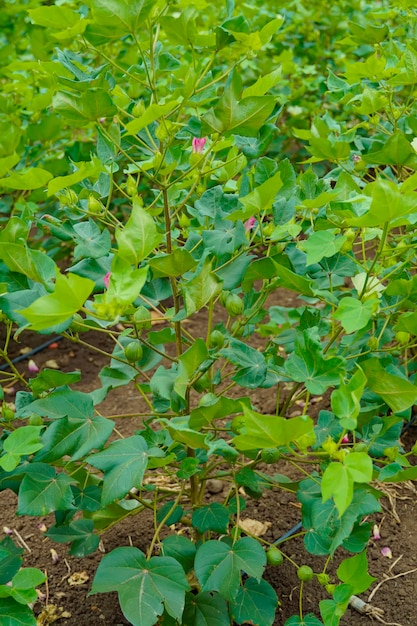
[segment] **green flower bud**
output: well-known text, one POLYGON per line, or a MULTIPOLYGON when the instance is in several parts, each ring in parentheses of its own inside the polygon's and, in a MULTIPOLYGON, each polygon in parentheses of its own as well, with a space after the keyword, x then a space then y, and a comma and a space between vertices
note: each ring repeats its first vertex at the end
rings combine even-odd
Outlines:
POLYGON ((94 215, 100 215, 104 213, 105 209, 104 205, 92 194, 89 195, 87 207, 88 209, 88 213, 94 215))
POLYGON ((127 345, 124 350, 125 356, 129 363, 134 363, 138 361, 142 358, 143 354, 143 349, 139 341, 133 341, 127 345))

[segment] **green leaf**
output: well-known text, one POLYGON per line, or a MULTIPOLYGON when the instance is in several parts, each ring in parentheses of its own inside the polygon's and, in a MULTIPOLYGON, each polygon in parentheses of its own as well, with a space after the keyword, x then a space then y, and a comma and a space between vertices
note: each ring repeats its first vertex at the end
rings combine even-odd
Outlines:
POLYGON ((113 431, 114 422, 101 416, 77 419, 64 417, 50 424, 43 436, 43 448, 41 453, 37 455, 36 459, 48 463, 52 463, 66 456, 70 456, 73 461, 81 459, 93 449, 96 448, 100 449, 105 443, 113 431))
POLYGON ((384 223, 390 223, 391 226, 399 223, 404 224, 409 223, 407 219, 400 219, 417 212, 417 199, 414 193, 402 193, 401 189, 394 182, 380 178, 366 186, 365 191, 372 199, 369 211, 362 216, 348 219, 349 225, 356 226, 379 227, 384 223))
POLYGON ((308 390, 314 394, 321 394, 325 392, 329 386, 336 386, 345 370, 344 361, 341 357, 335 357, 325 358, 321 345, 318 339, 317 329, 311 328, 303 331, 297 330, 295 344, 293 353, 289 356, 285 363, 285 373, 293 380, 299 382, 304 382, 308 390))
POLYGON ((65 276, 57 272, 55 288, 54 292, 38 299, 25 309, 18 311, 30 322, 32 330, 44 330, 67 321, 81 308, 86 300, 93 290, 95 283, 89 279, 85 278, 69 273, 65 276))
POLYGON ((83 258, 100 258, 109 254, 111 246, 111 239, 109 231, 105 228, 102 232, 93 219, 89 219, 88 222, 83 222, 73 225, 76 246, 74 250, 74 263, 83 258))
POLYGON ((362 158, 365 163, 379 164, 400 166, 405 164, 412 159, 415 160, 416 154, 409 142, 401 131, 397 131, 388 138, 382 149, 363 155, 362 158))
POLYGON ((282 78, 282 68, 278 66, 278 68, 269 73, 259 77, 256 82, 249 87, 245 89, 242 94, 243 98, 255 96, 262 96, 264 95, 277 84, 279 83, 282 78))
POLYGON ((168 556, 173 558, 181 564, 185 572, 188 573, 193 568, 196 549, 195 544, 189 539, 182 535, 174 534, 169 536, 162 541, 162 548, 163 556, 168 556))
POLYGON ((195 573, 202 587, 202 591, 218 591, 226 600, 231 601, 235 596, 240 584, 240 579, 242 570, 259 581, 261 577, 266 564, 266 553, 256 540, 245 536, 231 546, 224 542, 211 540, 199 546, 195 559, 195 573))
POLYGON ((229 512, 227 508, 219 503, 214 502, 209 505, 195 509, 192 515, 192 526, 197 529, 200 533, 204 533, 209 530, 223 534, 227 532, 227 528, 229 523, 229 512))
POLYGON ((33 23, 44 27, 48 27, 58 31, 74 25, 79 20, 79 16, 74 11, 67 7, 63 6, 42 6, 37 8, 28 10, 28 13, 33 23))
POLYGON ((343 237, 337 237, 333 231, 327 230, 315 232, 306 240, 302 242, 302 248, 307 254, 306 264, 311 265, 319 262, 325 257, 331 257, 339 252, 345 240, 343 237))
POLYGON ((22 564, 21 556, 23 552, 23 549, 17 547, 9 536, 5 536, 0 543, 0 584, 4 585, 9 582, 19 569, 22 564))
POLYGON ((262 579, 259 582, 252 578, 248 578, 245 582, 244 586, 239 587, 237 594, 231 603, 231 612, 234 620, 237 624, 252 623, 258 626, 272 626, 278 604, 278 599, 274 590, 268 582, 262 579))
POLYGON ((277 287, 283 287, 304 295, 311 296, 315 296, 312 288, 313 284, 311 280, 297 274, 274 258, 268 257, 256 260, 251 263, 246 272, 242 283, 242 287, 246 292, 251 288, 255 280, 275 279, 274 284, 277 287))
POLYGON ((222 283, 212 271, 212 262, 207 258, 201 268, 191 280, 185 283, 181 284, 181 290, 184 296, 186 312, 188 317, 202 308, 220 292, 222 287, 222 283))
POLYGON ((148 266, 142 267, 138 269, 133 269, 130 262, 116 253, 113 259, 109 286, 103 298, 102 302, 110 306, 114 302, 118 305, 127 305, 133 303, 139 295, 145 285, 148 274, 148 266))
POLYGON ((94 156, 90 162, 86 162, 82 161, 79 165, 78 169, 73 173, 65 176, 58 176, 49 181, 48 186, 48 196, 52 196, 63 189, 71 187, 86 178, 93 179, 97 178, 103 169, 103 164, 96 158, 94 156))
POLYGON ((72 555, 82 557, 96 550, 99 544, 99 539, 98 535, 94 534, 94 524, 93 520, 87 519, 80 519, 72 521, 69 525, 52 526, 45 535, 57 543, 67 543, 71 542, 71 548, 70 552, 72 555))
POLYGON ((170 101, 164 104, 151 104, 140 117, 130 122, 126 126, 126 131, 128 135, 135 135, 143 129, 172 111, 177 105, 179 101, 176 100, 170 101))
POLYGON ((117 108, 106 90, 99 88, 94 88, 81 93, 59 92, 53 97, 53 105, 55 110, 68 119, 76 124, 83 125, 97 120, 101 117, 111 117, 117 113, 117 108))
POLYGON ((340 300, 340 303, 333 315, 336 320, 340 321, 342 326, 348 335, 365 327, 371 318, 374 311, 375 302, 371 299, 369 299, 362 301, 352 297, 345 297, 340 300))
POLYGON ((332 392, 331 399, 331 407, 333 412, 341 421, 341 426, 352 431, 356 426, 356 419, 360 411, 360 401, 366 385, 367 379, 362 370, 358 367, 357 371, 352 377, 350 381, 346 384, 342 381, 339 387, 332 392))
POLYGON ((277 172, 247 195, 243 197, 239 198, 239 202, 244 206, 244 211, 237 211, 229 215, 227 219, 234 220, 244 220, 254 215, 260 214, 264 212, 268 212, 271 208, 277 194, 283 185, 281 178, 281 173, 277 172))
POLYGON ((322 485, 323 503, 332 496, 341 517, 351 503, 353 498, 353 488, 354 482, 361 483, 367 483, 371 482, 373 473, 372 460, 366 453, 358 452, 352 452, 345 457, 343 464, 334 462, 330 463, 323 474, 322 485))
POLYGON ((47 368, 45 368, 34 378, 30 380, 30 386, 35 396, 37 396, 49 390, 59 387, 76 383, 80 381, 81 377, 81 372, 79 371, 66 373, 61 371, 47 368))
POLYGON ((201 592, 197 594, 190 593, 186 594, 186 602, 182 620, 182 623, 188 626, 230 626, 230 621, 228 607, 226 601, 217 593, 201 592))
POLYGON ((140 436, 132 436, 121 440, 113 442, 104 451, 88 456, 84 461, 100 469, 104 472, 104 479, 102 499, 102 504, 105 505, 126 495, 132 487, 140 487, 147 464, 148 458, 146 441, 140 436))
POLYGON ((0 179, 0 187, 2 186, 14 190, 31 190, 45 187, 47 184, 53 177, 51 173, 41 168, 30 168, 24 171, 12 172, 8 177, 0 179))
POLYGON ((32 610, 27 606, 21 604, 12 598, 0 598, 0 623, 4 626, 36 626, 37 622, 32 610))
POLYGON ((417 387, 406 379, 387 372, 380 362, 377 358, 372 358, 360 363, 368 380, 368 386, 374 393, 378 394, 394 413, 400 413, 417 403, 417 387))
POLYGON ((168 254, 152 258, 149 264, 152 269, 153 277, 157 278, 161 276, 181 276, 188 271, 195 269, 197 263, 189 252, 184 248, 176 248, 172 254, 168 254))
POLYGON ((367 590, 376 579, 368 574, 368 562, 366 552, 363 552, 352 557, 344 559, 337 569, 337 575, 342 582, 351 585, 353 589, 352 594, 360 594, 367 590))
POLYGON ((63 473, 56 473, 54 468, 42 463, 34 463, 26 469, 26 473, 20 487, 18 501, 18 515, 30 515, 41 516, 46 515, 51 512, 65 510, 74 508, 71 486, 73 479, 63 473))
POLYGON ((323 502, 333 497, 336 506, 339 512, 341 517, 353 500, 353 480, 349 474, 346 467, 339 463, 333 462, 328 465, 323 475, 322 486, 323 502))
POLYGON ((296 616, 291 617, 285 622, 284 626, 323 626, 323 624, 314 614, 310 613, 302 617, 296 616))
POLYGON ((8 435, 3 444, 3 450, 7 453, 0 458, 0 466, 5 470, 10 472, 14 470, 20 462, 21 457, 32 454, 43 447, 40 437, 40 433, 43 428, 42 426, 22 426, 8 435))
POLYGON ((236 70, 230 76, 223 95, 216 107, 207 112, 203 117, 203 134, 207 134, 210 132, 216 132, 226 136, 232 133, 243 136, 255 137, 261 127, 274 110, 275 102, 275 98, 271 96, 252 96, 244 98, 239 101, 238 96, 241 89, 241 82, 236 70))
POLYGON ((197 338, 189 349, 184 352, 179 358, 179 363, 178 374, 175 380, 173 389, 181 398, 186 399, 187 391, 191 378, 194 377, 200 370, 199 369, 205 362, 209 365, 212 361, 207 361, 209 355, 207 347, 203 339, 197 338))
POLYGON ((153 217, 134 200, 131 214, 123 229, 117 228, 115 234, 119 249, 118 252, 119 256, 132 264, 137 265, 162 241, 162 236, 158 231, 155 223, 153 217))
POLYGON ((31 250, 28 246, 3 240, 0 244, 0 258, 7 266, 11 271, 20 273, 37 282, 42 283, 45 287, 50 288, 52 280, 56 276, 57 267, 53 260, 42 252, 37 250, 31 250))
POLYGON ((99 565, 93 582, 92 593, 100 593, 112 591, 118 591, 120 604, 125 617, 135 626, 153 626, 164 609, 177 621, 181 621, 185 600, 185 592, 190 589, 182 567, 173 557, 153 557, 147 560, 141 551, 133 547, 120 547, 105 555, 99 565))
POLYGON ((264 355, 254 348, 236 339, 231 339, 228 347, 219 351, 220 354, 237 367, 237 372, 232 379, 242 386, 248 388, 258 388, 265 380, 267 371, 267 367, 264 355))
POLYGON ((242 421, 244 430, 243 433, 234 437, 233 442, 237 449, 242 451, 260 448, 267 448, 285 446, 305 435, 313 435, 313 421, 307 416, 300 416, 289 419, 257 413, 244 405, 242 421))
POLYGON ((117 31, 117 35, 125 33, 134 33, 138 31, 149 15, 154 5, 154 0, 134 0, 131 2, 128 0, 90 0, 89 2, 94 12, 94 21, 98 24, 112 25, 117 31))
POLYGON ((71 418, 77 418, 82 419, 93 416, 94 412, 94 406, 90 394, 71 390, 68 386, 51 392, 48 396, 34 401, 18 411, 18 417, 27 417, 34 413, 53 419, 67 416, 71 418))

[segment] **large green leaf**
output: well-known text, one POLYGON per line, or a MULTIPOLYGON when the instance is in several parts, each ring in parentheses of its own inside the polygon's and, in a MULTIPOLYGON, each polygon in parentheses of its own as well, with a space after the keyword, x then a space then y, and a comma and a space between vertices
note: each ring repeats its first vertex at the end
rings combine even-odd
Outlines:
POLYGON ((8 597, 10 598, 0 598, 0 623, 4 626, 36 626, 37 622, 32 610, 28 606, 18 603, 15 599, 8 597))
POLYGON ((340 423, 343 428, 353 430, 356 426, 356 419, 360 411, 360 401, 366 385, 367 380, 362 370, 359 367, 348 383, 341 382, 339 388, 333 391, 331 397, 331 405, 333 413, 340 419, 340 423))
POLYGON ((53 391, 47 396, 34 401, 19 410, 18 413, 19 417, 27 417, 33 413, 37 413, 50 419, 55 419, 66 416, 76 419, 83 419, 92 417, 94 413, 94 406, 90 394, 72 390, 68 387, 64 387, 53 391))
POLYGON ((187 316, 191 315, 199 310, 204 306, 221 291, 222 283, 212 271, 212 262, 207 258, 206 261, 192 279, 182 284, 181 289, 184 297, 187 316))
POLYGON ((417 386, 413 384, 406 379, 387 372, 381 363, 377 358, 372 358, 360 363, 368 380, 368 386, 374 393, 378 394, 394 413, 400 413, 417 403, 417 386))
POLYGON ((178 104, 177 100, 171 101, 164 104, 151 104, 140 117, 130 122, 126 126, 126 130, 128 134, 135 135, 144 128, 148 126, 153 122, 166 115, 178 104))
POLYGON ((206 592, 201 592, 197 594, 189 593, 186 596, 186 602, 182 622, 188 626, 230 626, 230 621, 228 607, 226 602, 218 593, 206 592))
POLYGON ((100 593, 112 591, 117 591, 122 610, 127 619, 135 626, 153 626, 164 609, 176 620, 181 621, 185 600, 185 593, 189 588, 184 571, 179 563, 173 557, 153 557, 147 560, 141 551, 133 547, 120 547, 105 555, 99 565, 93 582, 92 593, 100 593))
POLYGON ((319 262, 325 257, 331 257, 339 252, 345 240, 344 237, 337 237, 333 231, 329 230, 324 230, 315 232, 305 241, 301 245, 302 249, 307 253, 306 264, 311 265, 319 262))
POLYGON ((65 176, 58 176, 49 181, 48 186, 48 197, 55 194, 63 189, 68 188, 85 179, 86 178, 93 179, 97 178, 100 173, 103 169, 102 163, 96 158, 92 158, 91 162, 86 162, 82 161, 79 165, 78 169, 73 173, 65 176))
POLYGON ((324 472, 321 485, 322 486, 323 503, 332 496, 341 517, 351 503, 353 498, 354 483, 368 483, 372 481, 373 472, 372 459, 366 452, 352 452, 344 458, 343 463, 331 462, 324 472))
POLYGON ((331 386, 336 386, 341 378, 344 374, 345 368, 344 360, 340 357, 335 357, 325 358, 323 351, 317 336, 317 330, 313 328, 302 331, 297 329, 295 344, 293 353, 289 356, 285 363, 285 373, 293 380, 299 382, 304 382, 308 390, 314 394, 322 394, 331 386))
POLYGON ((148 462, 147 447, 146 441, 140 436, 133 436, 111 443, 106 449, 101 452, 89 456, 84 460, 92 465, 100 469, 104 472, 104 478, 102 500, 103 505, 108 504, 126 495, 132 487, 140 487, 145 470, 148 462))
POLYGON ((307 416, 301 416, 288 419, 280 417, 258 413, 243 405, 242 430, 242 434, 235 436, 233 442, 237 449, 242 451, 260 448, 268 448, 281 446, 285 446, 305 435, 313 435, 313 430, 314 422, 307 416))
POLYGON ((265 381, 267 370, 265 358, 263 354, 254 348, 236 339, 230 339, 229 347, 221 350, 220 354, 237 367, 237 371, 234 375, 232 379, 242 386, 248 388, 257 388, 265 381))
POLYGON ((368 574, 368 562, 366 552, 363 552, 352 557, 344 559, 337 569, 337 575, 342 582, 351 585, 353 589, 352 594, 360 594, 367 590, 376 579, 368 574))
POLYGON ((21 457, 29 455, 41 449, 43 445, 40 438, 40 433, 43 427, 41 426, 23 426, 9 434, 3 445, 4 455, 0 457, 0 465, 4 470, 9 472, 14 470, 20 462, 21 457))
POLYGON ((248 578, 243 586, 239 588, 236 596, 231 603, 231 611, 234 621, 238 624, 254 623, 258 626, 272 626, 278 604, 278 598, 272 586, 266 581, 262 579, 258 581, 252 578, 248 578))
POLYGON ((94 288, 95 283, 89 279, 70 273, 65 276, 57 272, 56 278, 55 289, 53 293, 43 296, 35 301, 28 307, 19 311, 29 322, 33 330, 44 330, 67 321, 82 307, 94 288))
POLYGON ((266 553, 257 541, 247 536, 238 540, 235 544, 231 545, 221 541, 209 541, 199 546, 195 559, 195 573, 202 587, 202 591, 217 591, 227 600, 232 600, 237 593, 240 583, 241 571, 245 572, 259 581, 261 577, 266 564, 266 553))
POLYGON ((368 184, 365 190, 372 200, 369 211, 360 217, 352 218, 348 220, 349 225, 358 226, 377 227, 384 223, 399 223, 404 224, 408 223, 407 216, 417 212, 417 199, 414 193, 402 193, 398 185, 391 181, 382 178, 378 178, 375 182, 368 184))
POLYGON ((246 196, 239 198, 239 202, 244 206, 244 211, 237 211, 229 215, 228 219, 234 220, 236 219, 245 220, 251 216, 260 214, 270 210, 277 194, 283 185, 281 178, 281 173, 277 172, 270 178, 265 181, 246 196))
POLYGON ((200 507, 194 510, 192 516, 192 526, 197 529, 201 533, 203 533, 210 530, 221 534, 226 533, 229 522, 229 516, 230 514, 228 509, 220 503, 215 502, 206 506, 200 507))
POLYGON ((27 246, 19 243, 8 241, 3 237, 0 243, 0 258, 7 266, 11 271, 20 273, 35 281, 39 282, 46 286, 47 288, 51 286, 51 280, 55 277, 57 269, 55 262, 41 251, 31 249, 27 246))
POLYGON ((346 333, 350 334, 365 327, 371 319, 375 306, 375 300, 369 299, 362 301, 352 297, 345 297, 340 300, 340 304, 334 313, 334 318, 340 322, 346 333))
POLYGON ((117 228, 115 234, 119 250, 119 256, 132 264, 138 265, 140 261, 146 258, 151 251, 161 242, 162 236, 158 231, 153 218, 146 210, 142 208, 138 202, 134 200, 131 214, 123 228, 117 228))
POLYGON ((72 460, 78 460, 96 448, 100 449, 105 443, 112 432, 114 425, 112 421, 100 416, 85 418, 70 418, 64 417, 50 424, 43 437, 43 448, 36 458, 45 462, 51 463, 65 456, 70 456, 72 460))
POLYGON ((81 93, 59 92, 54 96, 53 103, 55 110, 59 111, 62 115, 76 124, 83 125, 97 120, 101 117, 111 117, 117 113, 117 109, 106 89, 95 88, 81 93))
POLYGON ((94 524, 93 520, 87 519, 78 519, 73 521, 68 525, 52 526, 46 534, 49 538, 58 543, 71 543, 71 547, 70 554, 81 557, 91 553, 97 549, 99 542, 99 536, 94 533, 94 524))
POLYGON ((21 554, 23 553, 23 549, 17 547, 9 536, 5 536, 0 543, 0 584, 7 584, 18 571, 22 564, 21 554))
POLYGON ((54 177, 51 173, 41 168, 30 168, 26 170, 11 172, 8 177, 0 179, 0 187, 2 186, 8 189, 17 190, 31 190, 46 187, 47 183, 54 177))
POLYGON ((42 516, 51 512, 70 509, 74 508, 71 486, 73 479, 63 473, 56 473, 54 468, 42 463, 34 463, 27 468, 19 492, 17 513, 20 515, 29 515, 42 516))
POLYGON ((88 4, 90 4, 94 12, 94 22, 98 24, 111 25, 116 29, 118 34, 129 33, 134 33, 142 26, 149 15, 154 5, 154 0, 134 0, 131 2, 128 0, 90 0, 88 4))

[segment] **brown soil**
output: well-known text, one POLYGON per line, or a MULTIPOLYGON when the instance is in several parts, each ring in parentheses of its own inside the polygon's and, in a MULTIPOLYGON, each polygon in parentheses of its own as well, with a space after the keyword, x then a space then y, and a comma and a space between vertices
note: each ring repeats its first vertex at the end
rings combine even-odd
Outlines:
MULTIPOLYGON (((2 492, 0 498, 2 527, 8 527, 13 532, 14 540, 25 548, 25 566, 33 566, 44 570, 47 575, 47 585, 40 587, 45 597, 35 605, 35 612, 40 613, 49 602, 68 614, 54 623, 67 626, 117 626, 129 624, 120 611, 116 594, 88 595, 94 574, 103 553, 99 551, 83 559, 68 557, 65 546, 56 544, 45 537, 38 526, 43 523, 48 527, 53 524, 53 517, 43 518, 16 517, 16 496, 10 492, 2 492), (71 576, 76 573, 86 573, 75 585, 71 576), (51 550, 55 550, 59 558, 57 562, 53 560, 51 550)), ((382 539, 378 542, 371 542, 369 550, 369 572, 379 580, 361 597, 366 601, 378 582, 386 580, 376 592, 372 600, 372 606, 385 610, 381 621, 371 615, 361 615, 350 608, 341 621, 341 626, 364 626, 382 623, 400 626, 417 626, 415 596, 417 579, 417 536, 414 530, 417 508, 413 484, 390 488, 389 497, 383 499, 383 513, 374 519, 380 524, 382 539), (382 557, 380 550, 383 545, 391 548, 393 559, 382 557)), ((82 382, 76 387, 85 392, 100 386, 97 375, 108 359, 86 348, 62 341, 57 349, 47 349, 35 356, 38 366, 42 366, 50 359, 55 359, 64 372, 79 369, 83 372, 82 382)), ((294 496, 271 490, 259 500, 252 500, 246 516, 272 524, 266 538, 271 541, 280 537, 300 520, 300 510, 294 496)), ((299 612, 299 584, 294 567, 286 562, 282 567, 267 568, 266 577, 277 592, 280 602, 274 626, 282 626, 287 618, 299 612)), ((152 523, 142 517, 129 518, 104 534, 101 549, 107 552, 118 546, 133 545, 145 550, 152 535, 152 523)), ((122 387, 112 392, 100 408, 103 415, 113 415, 132 411, 132 401, 138 410, 135 391, 122 387)), ((307 554, 303 548, 302 538, 293 538, 284 544, 283 550, 298 564, 308 563, 316 571, 320 571, 324 560, 307 554)), ((329 595, 314 581, 305 585, 303 604, 304 613, 314 612, 319 617, 318 602, 329 595)), ((252 395, 252 401, 266 413, 274 411, 274 397, 268 390, 260 390, 252 395)), ((124 435, 130 435, 139 425, 139 420, 118 420, 117 427, 124 435)), ((417 427, 413 427, 406 433, 403 444, 407 447, 412 446, 417 436, 417 427)), ((46 339, 38 336, 30 337, 27 333, 21 338, 31 345, 38 345, 46 339)), ((349 555, 337 553, 337 557, 328 572, 334 573, 340 560, 349 555)), ((102 347, 109 349, 109 344, 104 338, 102 347)), ((282 467, 278 466, 277 471, 284 473, 282 467)))

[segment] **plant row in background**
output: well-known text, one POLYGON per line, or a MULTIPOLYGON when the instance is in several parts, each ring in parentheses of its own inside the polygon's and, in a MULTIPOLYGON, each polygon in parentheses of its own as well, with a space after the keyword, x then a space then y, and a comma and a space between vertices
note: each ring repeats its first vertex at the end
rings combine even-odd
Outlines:
MULTIPOLYGON (((2 16, 0 117, 1 155, 0 305, 4 330, 2 386, 21 385, 13 405, 3 399, 0 486, 18 493, 17 515, 56 515, 47 537, 70 545, 70 554, 82 557, 97 549, 101 532, 130 516, 152 511, 155 531, 146 553, 135 547, 119 547, 103 557, 93 582, 92 593, 117 591, 124 616, 134 625, 273 624, 278 594, 263 577, 265 566, 289 559, 300 578, 300 614, 289 619, 286 626, 337 626, 353 595, 365 591, 373 580, 367 572, 366 549, 373 525, 363 519, 379 511, 383 483, 413 479, 417 474, 399 440, 417 398, 414 380, 417 329, 414 226, 417 219, 416 87, 417 65, 415 2, 338 2, 329 8, 320 2, 288 2, 276 12, 276 2, 263 3, 142 0, 98 0, 55 4, 7 2, 2 16), (88 394, 72 389, 82 374, 45 368, 27 380, 12 363, 13 339, 24 342, 27 329, 63 337, 96 350, 97 337, 106 334, 115 345, 96 389, 88 394), (280 490, 293 490, 301 505, 305 551, 328 559, 319 572, 293 562, 285 551, 242 530, 240 521, 248 501, 272 489, 279 503, 280 490), (136 434, 121 439, 99 408, 109 393, 125 384, 135 387, 140 404, 131 404, 136 434), (313 614, 303 615, 302 587, 314 576, 330 593, 313 614), (268 389, 276 409, 262 415, 251 400, 258 389, 268 389), (221 479, 227 487, 222 501, 208 502, 205 489, 209 479, 221 479), (334 579, 327 572, 330 561, 341 546, 353 555, 343 560, 334 579), (314 421, 309 415, 312 401, 326 393, 330 404, 314 421), (284 288, 298 297, 298 306, 277 305, 277 290, 284 288), (191 333, 188 320, 199 319, 201 333, 191 333), (300 480, 279 472, 290 463, 300 480), (170 482, 169 490, 156 481, 161 475, 170 482), (173 524, 185 531, 166 533, 173 524)), ((7 538, 0 549, 0 615, 8 615, 11 624, 36 624, 29 605, 44 575, 34 569, 20 569, 20 557, 7 538)))

